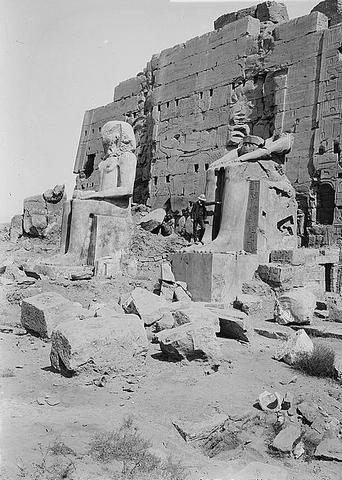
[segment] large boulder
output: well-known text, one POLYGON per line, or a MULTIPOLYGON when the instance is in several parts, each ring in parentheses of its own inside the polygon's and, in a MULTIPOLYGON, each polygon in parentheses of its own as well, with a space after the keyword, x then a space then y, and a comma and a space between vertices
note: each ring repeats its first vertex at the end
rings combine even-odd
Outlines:
POLYGON ((167 301, 143 288, 137 287, 126 296, 122 297, 120 300, 121 305, 126 313, 138 315, 143 321, 145 325, 149 326, 161 319, 165 311, 169 310, 169 305, 167 301))
POLYGON ((61 323, 54 329, 51 339, 52 343, 50 357, 51 364, 53 368, 64 373, 77 373, 85 366, 90 365, 100 371, 128 371, 144 362, 148 346, 148 339, 141 319, 135 315, 117 314, 113 314, 96 317, 88 317, 82 320, 76 319, 61 323))
POLYGON ((176 360, 186 359, 191 360, 197 358, 206 358, 210 361, 218 365, 220 364, 221 352, 216 337, 215 330, 211 324, 204 325, 203 323, 194 324, 192 323, 186 323, 182 325, 171 329, 167 329, 157 334, 157 336, 162 352, 176 360))
POLYGON ((276 359, 284 362, 292 366, 300 356, 304 354, 312 354, 314 346, 312 341, 303 329, 296 332, 285 344, 275 356, 276 359))
POLYGON ((272 443, 272 447, 276 450, 286 453, 290 453, 295 445, 299 440, 301 436, 301 429, 299 425, 293 424, 294 425, 289 425, 284 428, 277 434, 272 443))
POLYGON ((285 325, 288 324, 309 324, 312 320, 316 306, 316 297, 311 291, 305 288, 296 288, 285 293, 276 299, 274 313, 274 318, 277 323, 285 325))
POLYGON ((155 210, 154 210, 140 219, 138 223, 144 230, 151 232, 158 232, 159 229, 161 225, 164 220, 166 213, 164 209, 160 208, 155 210))
POLYGON ((52 292, 46 292, 34 296, 26 298, 22 301, 21 312, 21 322, 24 328, 37 335, 44 338, 50 338, 53 329, 62 322, 67 321, 75 317, 81 316, 87 313, 87 310, 83 309, 80 303, 70 301, 58 293, 52 292))

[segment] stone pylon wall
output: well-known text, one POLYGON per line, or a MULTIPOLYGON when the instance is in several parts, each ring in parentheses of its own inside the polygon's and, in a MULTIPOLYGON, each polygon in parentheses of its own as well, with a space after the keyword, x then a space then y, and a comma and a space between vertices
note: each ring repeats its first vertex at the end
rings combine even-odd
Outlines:
POLYGON ((328 183, 333 190, 334 225, 342 224, 342 175, 340 171, 341 113, 342 23, 329 28, 327 16, 317 12, 289 21, 282 9, 280 17, 265 8, 254 7, 234 14, 229 18, 214 22, 218 29, 180 45, 165 50, 153 57, 141 74, 120 84, 115 88, 114 101, 107 106, 86 112, 74 172, 78 174, 77 188, 97 188, 97 168, 102 152, 99 129, 107 120, 115 118, 129 121, 135 129, 138 146, 138 165, 134 201, 147 202, 154 207, 170 205, 174 211, 184 206, 204 190, 206 170, 210 163, 224 154, 248 128, 250 132, 265 138, 277 133, 293 131, 295 139, 293 149, 286 159, 286 173, 298 193, 301 206, 305 211, 308 224, 314 223, 317 215, 326 223, 324 210, 320 206, 321 184, 328 183), (84 178, 84 169, 88 156, 95 154, 94 172, 84 178))

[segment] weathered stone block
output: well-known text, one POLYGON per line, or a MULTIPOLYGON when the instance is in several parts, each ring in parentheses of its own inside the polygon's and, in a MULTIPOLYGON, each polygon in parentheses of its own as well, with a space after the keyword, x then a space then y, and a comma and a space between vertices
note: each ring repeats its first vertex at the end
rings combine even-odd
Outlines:
POLYGON ((16 215, 12 217, 10 227, 10 241, 15 242, 23 235, 23 215, 16 215))
POLYGON ((283 361, 289 365, 293 365, 299 356, 303 354, 312 354, 314 346, 311 340, 303 329, 301 329, 285 343, 285 345, 281 347, 279 352, 277 352, 274 358, 283 361))
POLYGON ((304 16, 290 20, 280 25, 276 26, 273 33, 275 40, 288 41, 296 38, 300 36, 304 36, 310 33, 314 32, 328 28, 328 18, 323 14, 319 12, 314 12, 309 15, 304 16))
POLYGON ((332 26, 337 24, 342 23, 342 0, 324 0, 314 7, 311 12, 319 11, 326 15, 329 20, 329 25, 332 26))
POLYGON ((310 290, 303 288, 298 288, 287 292, 276 299, 274 313, 274 318, 277 323, 285 325, 293 323, 298 324, 310 324, 313 318, 315 307, 316 309, 316 297, 310 290))
POLYGON ((157 230, 159 228, 163 221, 166 213, 164 209, 160 208, 154 210, 140 219, 138 223, 144 230, 152 232, 157 230))
POLYGON ((159 296, 152 293, 145 289, 138 287, 131 292, 126 297, 121 299, 121 304, 126 313, 139 315, 145 325, 149 326, 161 319, 164 312, 169 310, 169 303, 159 296))
POLYGON ((144 361, 148 346, 147 336, 141 319, 135 315, 124 315, 120 313, 93 318, 75 319, 57 325, 52 334, 52 343, 50 357, 52 367, 60 371, 77 372, 88 364, 101 371, 132 371, 132 367, 136 364, 140 364, 144 361))
POLYGON ((37 195, 24 199, 24 211, 23 228, 25 232, 30 235, 43 237, 45 230, 48 225, 46 203, 44 199, 43 195, 37 195))
POLYGON ((284 3, 280 3, 273 1, 267 1, 257 5, 256 12, 256 16, 261 22, 270 21, 274 23, 280 23, 287 22, 289 19, 286 6, 284 3))
POLYGON ((303 249, 293 249, 291 250, 273 250, 270 255, 270 262, 273 263, 287 264, 296 265, 303 265, 305 262, 305 255, 303 249))
POLYGON ((327 303, 327 307, 329 312, 329 320, 335 322, 342 323, 342 298, 339 294, 335 293, 328 293, 326 296, 327 303))
POLYGON ((52 330, 60 323, 67 321, 85 312, 80 303, 75 302, 71 302, 63 296, 53 292, 46 292, 32 297, 26 298, 22 301, 21 314, 21 324, 28 330, 42 337, 51 337, 52 330))
POLYGON ((196 324, 190 323, 185 324, 171 329, 164 330, 157 334, 161 349, 165 354, 178 360, 185 358, 189 360, 203 356, 216 364, 220 364, 221 353, 216 338, 215 331, 211 325, 205 325, 201 323, 196 324))
POLYGON ((299 425, 289 425, 279 432, 275 438, 272 443, 272 447, 277 450, 287 453, 291 452, 295 444, 299 439, 301 435, 301 429, 299 425))

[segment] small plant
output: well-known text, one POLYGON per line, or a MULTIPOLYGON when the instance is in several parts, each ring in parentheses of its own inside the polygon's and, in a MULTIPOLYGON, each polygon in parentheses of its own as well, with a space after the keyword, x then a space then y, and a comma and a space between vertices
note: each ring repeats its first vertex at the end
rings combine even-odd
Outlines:
POLYGON ((15 377, 15 374, 13 369, 7 368, 0 372, 0 377, 5 378, 15 377))
POLYGON ((44 452, 40 444, 41 459, 38 463, 34 462, 29 470, 26 466, 18 465, 18 477, 22 479, 29 480, 65 480, 70 479, 72 474, 75 470, 75 465, 72 461, 66 460, 51 461, 49 448, 44 452))
POLYGON ((75 451, 64 443, 65 442, 59 441, 55 441, 52 445, 48 447, 48 452, 52 455, 60 455, 64 456, 71 455, 76 455, 75 451))
POLYGON ((151 480, 185 480, 188 476, 184 468, 179 462, 175 462, 171 457, 164 462, 148 451, 152 444, 149 440, 146 440, 135 425, 132 418, 128 417, 119 429, 109 433, 102 433, 97 435, 90 444, 89 454, 99 462, 108 463, 114 461, 122 462, 121 479, 151 480))
POLYGON ((334 378, 335 374, 334 364, 335 358, 335 354, 334 350, 330 347, 323 344, 314 344, 314 347, 312 353, 304 353, 299 355, 294 363, 294 367, 299 370, 312 376, 321 377, 327 377, 334 378))

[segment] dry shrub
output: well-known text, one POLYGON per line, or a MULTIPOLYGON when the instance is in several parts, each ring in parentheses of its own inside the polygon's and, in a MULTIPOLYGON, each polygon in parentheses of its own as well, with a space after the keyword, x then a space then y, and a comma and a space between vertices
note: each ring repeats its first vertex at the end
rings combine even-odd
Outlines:
POLYGON ((29 468, 25 466, 18 465, 18 477, 27 480, 64 480, 71 479, 72 475, 75 471, 75 465, 73 461, 71 461, 65 457, 61 457, 56 460, 52 461, 49 448, 44 452, 40 444, 41 460, 38 462, 33 462, 29 468))
POLYGON ((150 480, 184 480, 188 477, 184 468, 179 462, 175 462, 172 458, 168 458, 167 461, 163 461, 148 451, 152 445, 150 441, 145 439, 137 427, 133 423, 132 418, 127 418, 119 429, 112 432, 98 434, 93 440, 90 445, 89 454, 95 459, 100 462, 107 463, 117 461, 122 463, 122 471, 117 478, 123 479, 150 480))
POLYGON ((314 347, 312 353, 305 353, 298 355, 298 356, 294 364, 295 368, 309 375, 319 377, 327 377, 334 378, 335 374, 334 364, 335 358, 335 354, 334 350, 330 347, 323 344, 314 344, 314 347))

